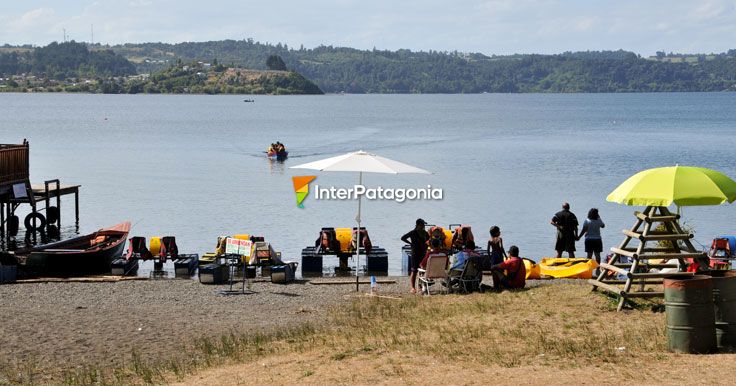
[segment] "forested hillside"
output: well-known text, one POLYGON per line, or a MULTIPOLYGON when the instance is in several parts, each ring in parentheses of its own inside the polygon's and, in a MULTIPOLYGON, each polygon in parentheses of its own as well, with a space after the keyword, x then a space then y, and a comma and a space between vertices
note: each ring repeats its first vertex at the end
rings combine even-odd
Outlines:
MULTIPOLYGON (((645 58, 628 51, 602 51, 568 52, 555 55, 527 55, 487 56, 479 53, 363 50, 342 47, 322 46, 310 49, 260 43, 250 39, 170 44, 164 43, 125 44, 112 47, 79 43, 52 43, 45 47, 0 47, 0 77, 27 73, 48 80, 93 79, 102 84, 101 79, 137 74, 150 74, 152 84, 144 87, 142 78, 132 83, 115 80, 121 87, 103 88, 101 92, 183 92, 240 92, 290 93, 299 89, 310 94, 320 89, 326 92, 370 93, 595 92, 728 91, 736 91, 736 50, 710 55, 657 53, 657 57, 645 58), (183 63, 220 63, 228 68, 237 69, 242 76, 218 76, 215 83, 204 82, 202 75, 170 78, 171 70, 183 63), (245 70, 287 70, 296 73, 291 75, 245 76, 245 70), (164 79, 159 86, 156 79, 164 79)), ((29 78, 6 80, 5 90, 37 89, 29 78)), ((93 87, 73 84, 61 90, 82 90, 93 87)), ((41 86, 59 90, 59 85, 36 82, 41 86)))
POLYGON ((63 43, 54 42, 44 47, 38 47, 33 49, 17 50, 5 50, 8 52, 0 52, 0 75, 6 76, 26 73, 58 80, 76 77, 121 76, 136 74, 136 68, 124 57, 108 49, 104 49, 89 51, 85 43, 77 43, 72 41, 63 43))
POLYGON ((676 62, 641 58, 637 54, 621 50, 617 51, 568 52, 556 55, 531 55, 487 56, 480 53, 392 51, 369 50, 324 46, 311 49, 296 49, 280 44, 263 44, 249 39, 238 41, 232 40, 171 44, 160 43, 128 44, 111 47, 114 51, 128 57, 143 72, 160 69, 173 60, 218 60, 223 63, 249 68, 263 69, 268 56, 274 54, 281 56, 289 68, 302 74, 313 81, 325 92, 378 93, 468 93, 491 92, 645 92, 668 91, 736 91, 736 50, 716 55, 693 55, 695 62, 676 62))

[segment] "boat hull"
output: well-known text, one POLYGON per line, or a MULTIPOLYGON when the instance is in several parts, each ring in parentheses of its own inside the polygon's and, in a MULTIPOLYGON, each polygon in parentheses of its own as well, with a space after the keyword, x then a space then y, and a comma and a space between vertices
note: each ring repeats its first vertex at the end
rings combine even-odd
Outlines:
POLYGON ((541 279, 540 265, 535 263, 534 261, 527 259, 523 259, 524 264, 525 266, 526 274, 526 278, 527 280, 532 279, 541 279))
POLYGON ((113 260, 122 256, 130 227, 130 222, 125 222, 112 227, 101 229, 94 233, 50 244, 34 247, 24 255, 22 269, 25 276, 61 276, 65 277, 101 274, 109 273, 111 269, 111 264, 113 260))
POLYGON ((271 152, 267 153, 267 157, 270 159, 281 160, 285 160, 288 156, 288 151, 286 151, 281 153, 277 153, 271 152))
POLYGON ((595 260, 583 258, 543 258, 538 265, 541 278, 542 277, 564 278, 573 279, 591 279, 593 272, 598 266, 595 260))

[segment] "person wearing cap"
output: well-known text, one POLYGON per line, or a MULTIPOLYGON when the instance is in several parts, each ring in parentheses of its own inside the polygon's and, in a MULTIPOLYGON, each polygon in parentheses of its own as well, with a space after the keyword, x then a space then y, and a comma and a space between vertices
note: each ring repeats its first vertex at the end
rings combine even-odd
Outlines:
POLYGON ((493 265, 491 268, 493 275, 494 289, 499 291, 505 288, 508 289, 519 289, 525 287, 526 269, 522 259, 519 256, 519 248, 516 246, 511 246, 508 252, 509 258, 505 261, 501 263, 493 265))
POLYGON ((429 239, 429 235, 425 229, 426 222, 420 218, 415 221, 415 228, 401 237, 402 241, 411 246, 411 253, 409 257, 409 271, 411 289, 411 293, 416 293, 416 279, 419 266, 426 254, 427 250, 427 242, 429 239))

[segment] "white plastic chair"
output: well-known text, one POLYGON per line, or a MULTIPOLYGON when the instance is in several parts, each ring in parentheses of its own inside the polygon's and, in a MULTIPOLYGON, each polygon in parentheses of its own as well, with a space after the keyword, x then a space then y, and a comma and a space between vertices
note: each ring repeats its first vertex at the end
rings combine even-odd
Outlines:
MULTIPOLYGON (((418 278, 420 282, 420 286, 423 293, 431 295, 429 286, 438 282, 447 284, 448 275, 447 272, 448 256, 444 253, 434 253, 429 255, 425 269, 419 268, 418 272, 419 274, 418 278)), ((447 287, 445 287, 445 292, 447 292, 447 287)))

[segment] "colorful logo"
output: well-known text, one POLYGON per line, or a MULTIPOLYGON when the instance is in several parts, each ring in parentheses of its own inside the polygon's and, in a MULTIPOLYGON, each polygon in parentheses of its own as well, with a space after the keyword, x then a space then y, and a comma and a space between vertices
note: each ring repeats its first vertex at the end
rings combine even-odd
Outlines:
POLYGON ((294 176, 292 177, 294 189, 296 196, 297 206, 303 209, 304 207, 303 202, 308 195, 309 191, 309 183, 316 179, 316 176, 294 176))

